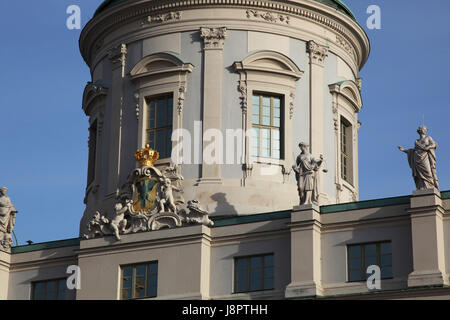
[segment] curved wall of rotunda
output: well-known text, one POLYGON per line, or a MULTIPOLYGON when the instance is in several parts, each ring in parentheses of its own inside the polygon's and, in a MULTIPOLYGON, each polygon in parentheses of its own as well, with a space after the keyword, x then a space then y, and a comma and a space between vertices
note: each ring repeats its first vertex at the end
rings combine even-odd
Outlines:
POLYGON ((299 202, 295 177, 292 167, 299 152, 298 143, 302 141, 310 144, 312 154, 317 157, 322 153, 326 162, 320 176, 320 204, 358 201, 358 113, 362 106, 358 73, 368 58, 370 48, 367 36, 352 16, 320 2, 309 0, 281 1, 209 0, 185 1, 129 0, 102 7, 84 29, 80 39, 81 52, 91 70, 92 80, 86 87, 83 99, 83 108, 89 118, 90 130, 90 151, 85 213, 81 223, 81 231, 96 211, 110 212, 128 175, 136 166, 134 152, 149 143, 162 154, 157 166, 171 165, 170 151, 178 145, 167 138, 178 129, 184 129, 183 162, 179 169, 184 178, 183 184, 185 200, 197 199, 212 215, 256 214, 290 209, 299 202), (219 157, 222 152, 224 164, 201 161, 207 153, 219 157), (259 133, 258 139, 232 135, 255 128, 259 133), (211 141, 219 141, 222 136, 225 145, 221 151, 211 152, 211 141), (232 153, 227 147, 232 141, 237 145, 232 153))

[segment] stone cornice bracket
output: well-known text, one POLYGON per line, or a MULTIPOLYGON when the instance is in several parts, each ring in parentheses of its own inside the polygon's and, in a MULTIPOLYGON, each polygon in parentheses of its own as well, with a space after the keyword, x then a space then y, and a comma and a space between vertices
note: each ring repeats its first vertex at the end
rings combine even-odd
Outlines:
POLYGON ((307 45, 307 49, 310 54, 310 62, 318 65, 323 66, 325 60, 327 56, 328 58, 328 51, 329 51, 328 47, 327 47, 320 45, 313 41, 309 41, 307 45))
POLYGON ((155 16, 149 16, 140 23, 141 27, 144 27, 145 25, 157 23, 162 23, 172 21, 177 21, 181 20, 182 14, 182 12, 178 11, 174 12, 171 12, 163 14, 153 15, 155 16))
POLYGON ((224 42, 226 38, 227 31, 226 27, 213 28, 209 28, 203 27, 200 30, 200 35, 204 42, 204 50, 213 49, 219 50, 223 50, 224 44, 224 42))
POLYGON ((184 85, 180 85, 178 89, 179 94, 178 99, 178 103, 177 110, 179 115, 181 115, 182 112, 184 107, 185 95, 186 91, 187 91, 185 86, 184 85))
POLYGON ((240 83, 238 87, 238 89, 241 94, 240 98, 241 100, 241 105, 242 113, 245 114, 247 113, 248 104, 247 91, 247 85, 246 81, 240 81, 240 83))
POLYGON ((113 69, 120 67, 122 68, 122 78, 126 77, 125 76, 125 68, 126 62, 127 48, 126 44, 122 44, 109 50, 108 54, 108 58, 111 60, 113 69))

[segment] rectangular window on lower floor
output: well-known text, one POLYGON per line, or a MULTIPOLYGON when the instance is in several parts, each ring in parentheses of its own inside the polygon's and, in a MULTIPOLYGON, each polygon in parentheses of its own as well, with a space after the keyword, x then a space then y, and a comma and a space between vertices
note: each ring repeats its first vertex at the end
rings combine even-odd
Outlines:
POLYGON ((66 279, 56 279, 54 280, 50 280, 34 282, 32 284, 32 300, 67 300, 66 292, 67 294, 67 288, 66 279))
POLYGON ((351 245, 347 246, 348 254, 348 280, 351 282, 363 281, 367 280, 367 268, 372 265, 376 265, 380 267, 381 273, 381 279, 388 279, 393 277, 392 266, 392 246, 391 242, 380 242, 376 243, 372 243, 351 245))
POLYGON ((149 262, 151 263, 146 263, 124 266, 121 269, 121 300, 157 297, 158 264, 158 262, 149 262))
POLYGON ((252 256, 235 258, 235 284, 234 289, 235 293, 269 290, 274 288, 274 254, 267 254, 265 255, 252 256))

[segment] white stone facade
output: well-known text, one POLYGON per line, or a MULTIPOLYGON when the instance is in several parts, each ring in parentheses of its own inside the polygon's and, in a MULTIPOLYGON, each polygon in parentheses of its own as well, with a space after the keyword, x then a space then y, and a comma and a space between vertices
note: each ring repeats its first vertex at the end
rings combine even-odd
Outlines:
MULTIPOLYGON (((95 176, 86 188, 86 208, 80 231, 97 210, 110 211, 126 177, 135 164, 132 155, 134 151, 145 146, 149 97, 167 93, 173 96, 173 129, 185 129, 193 136, 197 132, 200 139, 191 143, 191 164, 182 164, 186 198, 198 199, 214 216, 255 214, 289 209, 298 204, 297 188, 292 170, 300 141, 310 142, 312 154, 324 154, 328 173, 321 174, 320 205, 358 200, 358 176, 357 135, 359 124, 357 115, 362 106, 358 75, 369 55, 369 41, 362 28, 348 15, 315 1, 292 1, 287 6, 282 0, 271 3, 221 0, 213 2, 187 2, 173 1, 163 4, 145 1, 127 1, 116 4, 98 13, 83 30, 80 41, 81 51, 92 72, 92 82, 87 86, 83 106, 91 122, 100 124, 96 139, 95 176), (209 144, 200 138, 208 129, 219 130, 225 138, 227 129, 252 129, 252 95, 259 92, 280 96, 282 101, 281 160, 251 156, 252 140, 248 138, 241 142, 244 154, 232 164, 199 164, 209 144), (339 125, 342 116, 351 125, 350 183, 341 179, 339 125), (261 168, 273 167, 274 175, 261 174, 261 168), (195 121, 203 121, 199 127, 195 121)), ((170 158, 158 161, 161 166, 169 164, 170 158)))

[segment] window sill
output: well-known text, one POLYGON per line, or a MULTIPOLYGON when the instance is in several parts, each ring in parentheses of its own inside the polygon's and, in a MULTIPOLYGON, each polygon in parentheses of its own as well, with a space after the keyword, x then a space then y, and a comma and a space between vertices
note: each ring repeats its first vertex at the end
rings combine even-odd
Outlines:
POLYGON ((272 291, 275 289, 273 288, 269 289, 265 289, 259 290, 248 291, 234 292, 232 294, 234 295, 243 294, 260 293, 265 292, 272 291))
POLYGON ((250 159, 252 163, 255 163, 269 165, 278 165, 280 166, 285 164, 287 160, 283 159, 266 158, 258 157, 251 157, 250 159))

